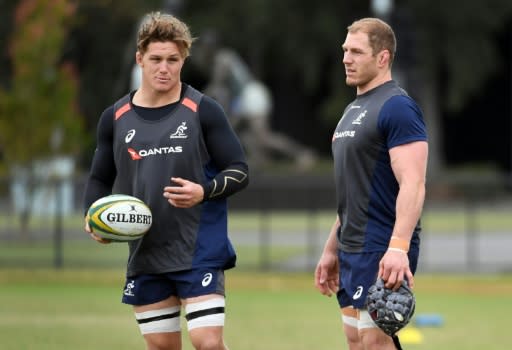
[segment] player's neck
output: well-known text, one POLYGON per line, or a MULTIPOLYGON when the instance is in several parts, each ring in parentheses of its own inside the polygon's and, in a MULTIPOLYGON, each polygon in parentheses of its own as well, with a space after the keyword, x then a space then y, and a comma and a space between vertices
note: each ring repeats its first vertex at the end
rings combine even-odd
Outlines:
POLYGON ((376 77, 365 84, 357 87, 357 95, 361 95, 385 83, 391 80, 392 80, 391 71, 387 70, 384 74, 380 74, 376 76, 376 77))
POLYGON ((170 104, 176 102, 180 99, 182 85, 181 81, 168 91, 159 91, 141 86, 135 93, 132 101, 135 105, 143 107, 147 107, 152 108, 159 107, 170 104))

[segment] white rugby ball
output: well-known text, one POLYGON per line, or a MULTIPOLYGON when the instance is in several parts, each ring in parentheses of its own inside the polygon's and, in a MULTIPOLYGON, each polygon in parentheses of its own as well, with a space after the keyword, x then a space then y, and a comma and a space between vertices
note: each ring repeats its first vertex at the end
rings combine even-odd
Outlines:
POLYGON ((128 241, 137 239, 143 236, 150 229, 152 222, 152 214, 150 209, 144 202, 137 198, 132 196, 120 194, 114 194, 100 198, 91 205, 88 211, 89 225, 93 232, 97 235, 103 238, 115 241, 128 241))

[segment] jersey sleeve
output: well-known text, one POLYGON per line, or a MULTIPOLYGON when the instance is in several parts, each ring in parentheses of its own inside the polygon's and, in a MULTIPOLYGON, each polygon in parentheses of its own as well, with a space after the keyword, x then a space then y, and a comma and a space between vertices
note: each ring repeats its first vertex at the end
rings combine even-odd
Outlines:
POLYGON ((210 97, 204 96, 199 106, 198 110, 202 131, 208 151, 211 157, 213 165, 219 171, 214 178, 203 185, 205 193, 205 200, 225 198, 241 190, 247 186, 249 181, 248 172, 248 167, 243 149, 237 136, 229 123, 224 111, 220 105, 210 97))
POLYGON ((92 203, 96 200, 104 196, 111 194, 112 189, 117 173, 114 161, 113 148, 113 105, 104 111, 101 116, 97 126, 97 145, 93 157, 90 172, 86 183, 83 202, 85 213, 92 203))
POLYGON ((390 98, 383 106, 380 113, 378 123, 378 128, 385 136, 387 147, 390 149, 396 146, 417 141, 427 141, 427 132, 422 113, 418 105, 410 97, 403 95, 398 95, 390 98))

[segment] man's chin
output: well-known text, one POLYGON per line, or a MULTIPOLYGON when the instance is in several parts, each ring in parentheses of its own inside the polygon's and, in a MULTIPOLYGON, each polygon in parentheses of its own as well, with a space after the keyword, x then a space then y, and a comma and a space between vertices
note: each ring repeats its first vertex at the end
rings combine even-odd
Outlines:
POLYGON ((353 79, 347 78, 346 79, 346 85, 352 87, 357 86, 357 81, 353 79))
POLYGON ((167 85, 164 85, 160 84, 153 87, 153 88, 156 92, 161 93, 166 93, 170 91, 171 89, 171 87, 167 85))

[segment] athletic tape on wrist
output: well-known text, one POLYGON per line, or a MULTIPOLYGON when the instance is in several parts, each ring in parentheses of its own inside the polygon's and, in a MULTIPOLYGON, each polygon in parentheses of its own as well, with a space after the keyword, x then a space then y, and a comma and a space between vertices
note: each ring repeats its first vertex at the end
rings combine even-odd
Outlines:
POLYGON ((409 243, 408 241, 398 237, 394 236, 392 236, 389 243, 388 249, 393 250, 400 250, 407 253, 409 250, 409 243))
POLYGON ((400 252, 406 254, 407 254, 407 251, 403 250, 404 249, 394 248, 389 248, 386 250, 391 251, 395 251, 400 252))

